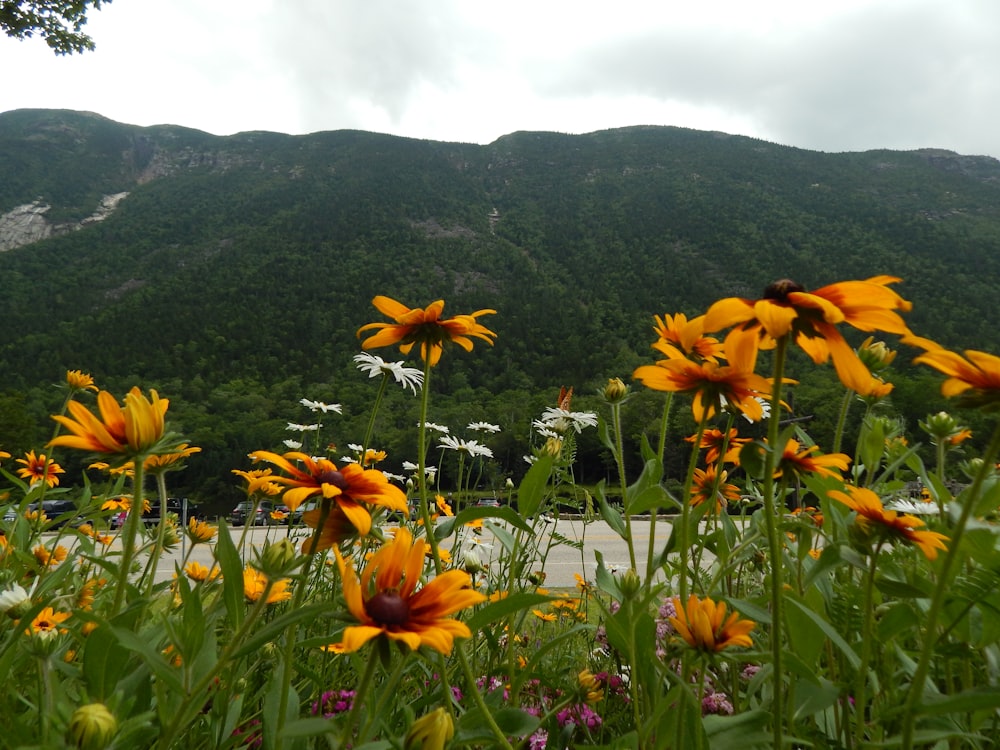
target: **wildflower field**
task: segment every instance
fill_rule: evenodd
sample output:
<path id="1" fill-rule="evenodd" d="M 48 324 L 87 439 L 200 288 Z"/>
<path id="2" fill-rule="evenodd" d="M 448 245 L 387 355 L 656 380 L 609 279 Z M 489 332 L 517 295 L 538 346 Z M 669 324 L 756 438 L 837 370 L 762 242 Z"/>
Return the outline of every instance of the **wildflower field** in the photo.
<path id="1" fill-rule="evenodd" d="M 233 468 L 233 481 L 280 526 L 259 549 L 236 542 L 224 520 L 182 523 L 168 512 L 169 479 L 200 451 L 169 429 L 168 398 L 135 388 L 119 399 L 81 371 L 68 371 L 50 442 L 22 456 L 2 455 L 6 500 L 0 551 L 0 746 L 50 748 L 503 748 L 992 748 L 1000 741 L 1000 552 L 994 516 L 1000 502 L 998 426 L 981 455 L 960 454 L 970 430 L 944 411 L 909 427 L 883 415 L 879 407 L 892 392 L 891 365 L 898 354 L 943 374 L 941 392 L 959 407 L 994 410 L 1000 402 L 1000 358 L 980 351 L 951 352 L 909 330 L 904 315 L 912 306 L 890 287 L 899 279 L 881 276 L 807 291 L 790 280 L 775 282 L 757 299 L 723 298 L 699 316 L 657 315 L 651 362 L 607 381 L 601 413 L 574 411 L 569 388 L 535 422 L 531 467 L 497 504 L 454 507 L 446 497 L 472 488 L 499 425 L 470 423 L 466 440 L 427 420 L 434 368 L 442 356 L 464 356 L 493 341 L 486 310 L 445 318 L 443 301 L 413 309 L 384 296 L 373 303 L 387 320 L 360 326 L 361 349 L 395 347 L 423 363 L 422 369 L 361 352 L 354 359 L 373 384 L 371 415 L 364 435 L 339 435 L 351 454 L 328 456 L 311 425 L 277 451 L 248 445 L 247 465 Z M 614 570 L 577 540 L 546 531 L 574 479 L 574 444 L 584 430 L 596 430 L 613 460 L 615 483 L 584 492 L 583 524 L 602 521 L 623 539 L 631 566 Z M 831 362 L 844 388 L 832 445 L 817 445 L 789 405 L 797 382 L 787 363 L 794 347 L 819 367 Z M 405 476 L 384 472 L 375 419 L 388 387 L 408 390 L 420 403 L 416 455 L 406 458 Z M 638 387 L 663 393 L 663 427 L 642 442 L 641 471 L 627 475 L 621 407 Z M 667 489 L 663 460 L 670 409 L 689 409 L 697 426 L 680 492 Z M 576 588 L 545 589 L 546 559 L 557 544 L 580 552 Z M 170 580 L 154 576 L 160 558 L 183 542 L 186 551 Z M 84 476 L 70 478 L 59 463 L 74 450 L 92 457 Z M 439 487 L 436 471 L 444 460 L 457 462 L 457 487 Z M 843 434 L 849 409 L 863 410 L 860 434 Z M 845 326 L 871 335 L 855 348 L 842 336 Z M 338 405 L 302 400 L 312 411 L 337 412 Z M 193 549 L 211 549 L 210 566 L 190 558 Z M 161 517 L 144 523 L 143 506 L 161 507 Z M 920 442 L 933 447 L 933 462 L 921 460 Z"/>

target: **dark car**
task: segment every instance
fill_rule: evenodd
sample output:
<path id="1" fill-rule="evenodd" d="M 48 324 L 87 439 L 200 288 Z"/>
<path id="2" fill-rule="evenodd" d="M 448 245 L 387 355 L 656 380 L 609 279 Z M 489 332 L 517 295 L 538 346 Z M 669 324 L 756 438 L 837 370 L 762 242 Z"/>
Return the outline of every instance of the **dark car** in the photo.
<path id="1" fill-rule="evenodd" d="M 74 502 L 70 500 L 45 500 L 42 504 L 42 509 L 48 521 L 46 527 L 48 529 L 56 529 L 66 525 L 76 526 L 84 522 L 79 517 L 79 510 Z M 38 502 L 28 504 L 27 510 L 33 512 L 38 510 Z"/>
<path id="2" fill-rule="evenodd" d="M 256 505 L 256 512 L 254 509 L 254 503 L 247 501 L 240 502 L 231 512 L 229 516 L 229 521 L 232 526 L 242 526 L 247 524 L 257 526 L 270 524 L 272 521 L 270 514 L 275 509 L 275 505 L 271 501 L 263 500 Z"/>
<path id="3" fill-rule="evenodd" d="M 197 517 L 196 507 L 187 503 L 186 499 L 176 498 L 167 498 L 167 513 L 176 516 L 180 525 L 186 525 L 189 520 Z M 161 504 L 158 500 L 150 503 L 150 509 L 142 514 L 142 523 L 147 526 L 154 526 L 160 522 L 161 516 Z M 110 528 L 122 528 L 128 513 L 123 511 L 114 515 L 110 520 Z"/>

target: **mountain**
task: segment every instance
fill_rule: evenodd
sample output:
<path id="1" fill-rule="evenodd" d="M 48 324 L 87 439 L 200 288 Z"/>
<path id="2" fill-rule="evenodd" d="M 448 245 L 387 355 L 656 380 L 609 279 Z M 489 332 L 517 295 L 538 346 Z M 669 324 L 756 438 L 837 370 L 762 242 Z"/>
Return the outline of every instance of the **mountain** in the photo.
<path id="1" fill-rule="evenodd" d="M 448 314 L 495 308 L 485 322 L 499 334 L 495 346 L 447 357 L 434 374 L 442 418 L 492 419 L 512 432 L 495 442 L 505 471 L 517 471 L 530 420 L 562 384 L 584 393 L 650 359 L 653 314 L 702 311 L 717 297 L 756 296 L 774 279 L 793 278 L 808 288 L 882 273 L 903 277 L 897 289 L 915 305 L 908 319 L 916 331 L 952 346 L 1000 350 L 993 300 L 1000 286 L 1000 161 L 937 150 L 820 154 L 739 136 L 668 127 L 635 127 L 578 135 L 518 131 L 487 145 L 433 142 L 357 131 L 322 132 L 298 137 L 260 131 L 220 137 L 177 126 L 135 127 L 80 111 L 21 110 L 0 114 L 0 248 L 1 297 L 0 360 L 7 395 L 0 399 L 0 447 L 21 447 L 48 434 L 43 412 L 53 408 L 50 384 L 69 368 L 92 372 L 104 388 L 157 387 L 172 399 L 171 411 L 191 440 L 220 457 L 210 471 L 190 470 L 203 483 L 243 463 L 246 451 L 279 443 L 286 421 L 305 422 L 299 397 L 345 403 L 342 442 L 359 439 L 372 386 L 352 366 L 358 326 L 381 319 L 369 301 L 380 293 L 417 307 L 443 297 Z M 403 452 L 416 412 L 396 393 L 378 434 Z"/>

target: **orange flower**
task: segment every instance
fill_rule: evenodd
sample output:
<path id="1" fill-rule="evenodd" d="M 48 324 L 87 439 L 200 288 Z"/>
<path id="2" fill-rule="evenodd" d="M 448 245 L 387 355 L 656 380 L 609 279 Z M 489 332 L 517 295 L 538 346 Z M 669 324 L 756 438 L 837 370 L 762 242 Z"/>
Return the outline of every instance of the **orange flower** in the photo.
<path id="1" fill-rule="evenodd" d="M 100 420 L 84 406 L 76 401 L 69 401 L 68 408 L 72 417 L 57 415 L 51 417 L 73 434 L 56 436 L 48 446 L 63 446 L 96 453 L 134 455 L 148 453 L 164 435 L 164 416 L 169 404 L 168 400 L 160 398 L 155 390 L 150 390 L 150 398 L 146 398 L 136 386 L 124 398 L 124 406 L 120 406 L 113 396 L 106 391 L 99 392 L 97 398 Z"/>
<path id="2" fill-rule="evenodd" d="M 55 487 L 60 483 L 57 475 L 65 472 L 57 463 L 52 461 L 43 453 L 36 455 L 34 451 L 30 451 L 25 454 L 25 459 L 17 459 L 17 463 L 24 465 L 17 471 L 18 476 L 24 479 L 28 479 L 31 486 L 43 481 L 50 487 Z"/>
<path id="3" fill-rule="evenodd" d="M 47 639 L 54 636 L 59 632 L 66 632 L 58 626 L 70 617 L 70 613 L 61 612 L 57 612 L 51 607 L 45 607 L 34 618 L 29 627 L 24 631 L 28 635 L 35 635 L 42 638 Z"/>
<path id="4" fill-rule="evenodd" d="M 149 456 L 144 463 L 144 468 L 151 473 L 155 474 L 171 470 L 177 470 L 183 468 L 181 462 L 192 455 L 201 452 L 201 447 L 190 447 L 186 444 L 180 444 L 174 451 L 158 455 Z"/>
<path id="5" fill-rule="evenodd" d="M 941 392 L 947 398 L 957 397 L 958 403 L 962 406 L 996 408 L 1000 403 L 1000 357 L 976 350 L 964 350 L 965 357 L 939 347 L 930 349 L 915 358 L 914 362 L 928 365 L 949 376 L 942 384 Z M 917 340 L 912 338 L 903 340 L 907 343 L 936 347 L 932 342 L 921 343 Z"/>
<path id="6" fill-rule="evenodd" d="M 220 569 L 215 565 L 210 569 L 204 565 L 196 561 L 192 561 L 187 564 L 184 569 L 185 575 L 193 581 L 198 582 L 213 581 L 221 575 Z"/>
<path id="7" fill-rule="evenodd" d="M 698 468 L 694 469 L 693 483 L 691 491 L 690 503 L 693 508 L 707 501 L 714 496 L 716 513 L 720 512 L 727 503 L 740 500 L 740 492 L 737 486 L 727 483 L 728 473 L 724 470 L 718 477 L 715 464 L 709 466 L 704 470 Z"/>
<path id="8" fill-rule="evenodd" d="M 743 446 L 750 442 L 750 438 L 739 438 L 737 429 L 731 428 L 728 432 L 728 436 L 719 429 L 714 428 L 704 430 L 698 448 L 707 450 L 704 462 L 708 465 L 717 464 L 723 445 L 726 444 L 726 451 L 723 457 L 724 463 L 739 464 L 739 454 Z M 684 438 L 688 442 L 694 442 L 698 435 L 694 435 Z"/>
<path id="9" fill-rule="evenodd" d="M 284 470 L 289 476 L 273 476 L 270 480 L 288 487 L 283 496 L 283 502 L 293 512 L 307 499 L 317 495 L 326 500 L 333 500 L 361 536 L 367 535 L 371 527 L 371 516 L 365 505 L 375 505 L 404 513 L 408 511 L 405 493 L 390 482 L 380 470 L 366 469 L 355 463 L 347 463 L 340 469 L 327 458 L 314 459 L 302 452 L 290 452 L 283 455 L 263 451 L 250 454 L 254 461 L 267 461 Z M 319 513 L 314 511 L 314 518 L 318 521 Z"/>
<path id="10" fill-rule="evenodd" d="M 246 600 L 251 603 L 255 603 L 264 595 L 269 581 L 268 577 L 263 573 L 252 567 L 244 568 L 244 592 Z M 293 594 L 288 588 L 291 579 L 284 578 L 273 582 L 267 594 L 266 604 L 272 604 L 289 600 Z"/>
<path id="11" fill-rule="evenodd" d="M 90 390 L 96 392 L 100 389 L 95 385 L 93 376 L 84 373 L 80 370 L 68 370 L 66 373 L 66 383 L 71 391 L 79 391 Z"/>
<path id="12" fill-rule="evenodd" d="M 770 395 L 771 385 L 769 380 L 753 372 L 756 361 L 757 347 L 753 337 L 744 335 L 729 335 L 724 345 L 728 365 L 710 361 L 698 362 L 686 359 L 659 360 L 655 364 L 642 366 L 636 369 L 632 376 L 651 389 L 671 392 L 693 393 L 692 413 L 696 421 L 701 422 L 712 418 L 722 407 L 722 399 L 754 421 L 760 421 L 764 411 L 757 397 Z"/>
<path id="13" fill-rule="evenodd" d="M 66 559 L 68 552 L 66 548 L 62 545 L 58 545 L 50 552 L 45 546 L 41 544 L 32 549 L 33 553 L 37 561 L 44 567 L 50 567 L 58 564 Z"/>
<path id="14" fill-rule="evenodd" d="M 345 629 L 340 647 L 349 652 L 355 651 L 375 637 L 382 636 L 404 643 L 413 651 L 423 645 L 447 655 L 451 653 L 455 637 L 471 638 L 471 632 L 466 624 L 448 616 L 483 601 L 485 596 L 471 588 L 471 579 L 465 571 L 451 570 L 437 576 L 418 590 L 427 544 L 423 539 L 414 540 L 409 530 L 399 527 L 392 541 L 385 544 L 371 556 L 359 578 L 353 566 L 346 563 L 338 548 L 334 550 L 341 575 L 345 600 L 349 610 L 359 624 Z"/>
<path id="15" fill-rule="evenodd" d="M 710 598 L 700 599 L 694 595 L 690 595 L 686 608 L 681 606 L 680 598 L 672 598 L 676 615 L 668 618 L 677 632 L 690 647 L 699 650 L 715 653 L 732 646 L 752 647 L 752 640 L 749 634 L 755 627 L 755 622 L 751 620 L 741 620 L 738 612 L 733 612 L 726 618 L 727 605 L 723 602 L 716 603 Z"/>
<path id="16" fill-rule="evenodd" d="M 879 497 L 869 489 L 845 485 L 845 491 L 835 490 L 828 491 L 828 496 L 848 506 L 857 514 L 857 522 L 864 530 L 879 533 L 891 538 L 899 538 L 916 544 L 930 561 L 936 559 L 938 550 L 946 550 L 947 536 L 938 532 L 918 530 L 926 524 L 917 517 L 885 509 Z"/>
<path id="17" fill-rule="evenodd" d="M 478 322 L 477 317 L 497 312 L 491 309 L 483 309 L 473 313 L 442 320 L 441 315 L 445 303 L 441 299 L 424 308 L 410 308 L 386 296 L 376 296 L 373 300 L 374 306 L 383 314 L 393 319 L 395 323 L 372 323 L 362 326 L 358 331 L 358 335 L 367 330 L 379 331 L 362 342 L 363 350 L 399 344 L 401 352 L 406 356 L 415 344 L 419 344 L 421 357 L 432 366 L 438 363 L 445 341 L 452 341 L 467 351 L 472 351 L 473 345 L 472 336 L 492 344 L 496 334 Z"/>
<path id="18" fill-rule="evenodd" d="M 851 460 L 846 454 L 841 453 L 821 455 L 810 455 L 819 450 L 819 446 L 813 445 L 803 449 L 797 440 L 789 438 L 785 444 L 782 456 L 779 460 L 774 476 L 779 478 L 786 471 L 796 474 L 811 473 L 821 476 L 841 479 L 841 471 L 846 471 Z"/>
<path id="19" fill-rule="evenodd" d="M 909 311 L 912 305 L 887 286 L 901 279 L 884 275 L 860 281 L 839 282 L 807 293 L 797 282 L 786 279 L 770 284 L 761 299 L 728 298 L 718 301 L 711 306 L 705 316 L 705 330 L 710 332 L 733 326 L 758 333 L 765 346 L 771 346 L 776 339 L 789 336 L 819 365 L 831 358 L 842 384 L 862 395 L 871 395 L 872 389 L 883 390 L 886 384 L 877 381 L 835 326 L 842 322 L 864 331 L 881 331 L 903 335 L 910 333 L 897 311 Z"/>
<path id="20" fill-rule="evenodd" d="M 716 361 L 723 352 L 723 345 L 716 338 L 704 336 L 704 316 L 699 316 L 688 321 L 684 314 L 680 313 L 674 315 L 654 316 L 654 330 L 658 336 L 658 340 L 652 347 L 670 358 L 690 358 L 698 360 Z"/>

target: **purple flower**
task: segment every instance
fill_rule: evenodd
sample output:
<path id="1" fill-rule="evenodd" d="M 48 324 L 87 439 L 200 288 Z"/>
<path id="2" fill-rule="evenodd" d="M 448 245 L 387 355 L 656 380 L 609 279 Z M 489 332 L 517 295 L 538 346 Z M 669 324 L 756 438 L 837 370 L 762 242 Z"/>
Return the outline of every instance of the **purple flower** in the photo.
<path id="1" fill-rule="evenodd" d="M 702 711 L 703 715 L 715 714 L 722 715 L 732 715 L 734 712 L 734 707 L 728 699 L 725 693 L 715 692 L 704 696 L 702 703 Z"/>
<path id="2" fill-rule="evenodd" d="M 586 704 L 579 704 L 567 708 L 557 713 L 556 718 L 562 728 L 570 724 L 580 726 L 584 726 L 591 731 L 598 729 L 602 724 L 602 718 L 596 713 Z"/>
<path id="3" fill-rule="evenodd" d="M 547 746 L 547 733 L 544 729 L 539 729 L 530 736 L 528 746 L 530 750 L 546 750 Z"/>
<path id="4" fill-rule="evenodd" d="M 323 718 L 330 718 L 338 714 L 348 711 L 352 708 L 355 695 L 355 691 L 351 690 L 343 690 L 339 691 L 326 691 L 322 693 L 320 699 L 312 704 L 312 715 L 318 715 L 322 712 Z"/>

